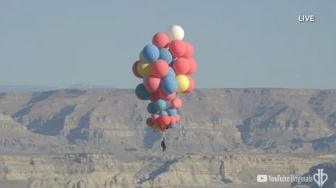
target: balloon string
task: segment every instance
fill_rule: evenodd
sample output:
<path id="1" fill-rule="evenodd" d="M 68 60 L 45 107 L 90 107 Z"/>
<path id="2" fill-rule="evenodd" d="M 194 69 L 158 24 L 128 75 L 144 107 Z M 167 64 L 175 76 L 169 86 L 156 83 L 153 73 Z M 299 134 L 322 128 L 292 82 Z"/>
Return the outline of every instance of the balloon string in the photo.
<path id="1" fill-rule="evenodd" d="M 166 137 L 166 131 L 165 129 L 162 133 L 162 136 L 164 140 Z"/>

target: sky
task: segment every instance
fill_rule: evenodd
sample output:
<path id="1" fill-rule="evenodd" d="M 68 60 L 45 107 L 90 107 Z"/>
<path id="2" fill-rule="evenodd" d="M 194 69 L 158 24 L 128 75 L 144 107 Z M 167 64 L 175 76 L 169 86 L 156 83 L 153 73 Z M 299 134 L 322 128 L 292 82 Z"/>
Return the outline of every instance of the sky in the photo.
<path id="1" fill-rule="evenodd" d="M 2 0 L 0 4 L 0 85 L 29 85 L 59 87 L 66 87 L 78 84 L 84 84 L 125 88 L 133 88 L 142 81 L 132 76 L 132 65 L 137 59 L 140 51 L 145 45 L 151 43 L 152 36 L 157 32 L 165 32 L 170 25 L 179 24 L 185 29 L 185 39 L 193 44 L 195 52 L 194 57 L 199 67 L 194 76 L 197 88 L 279 88 L 336 89 L 336 1 L 332 0 L 280 0 L 276 1 L 262 0 L 214 0 L 210 1 L 152 0 L 103 0 L 99 1 L 79 0 L 59 0 L 55 1 L 35 0 L 30 1 Z M 300 23 L 297 18 L 301 15 L 315 15 L 315 23 Z"/>

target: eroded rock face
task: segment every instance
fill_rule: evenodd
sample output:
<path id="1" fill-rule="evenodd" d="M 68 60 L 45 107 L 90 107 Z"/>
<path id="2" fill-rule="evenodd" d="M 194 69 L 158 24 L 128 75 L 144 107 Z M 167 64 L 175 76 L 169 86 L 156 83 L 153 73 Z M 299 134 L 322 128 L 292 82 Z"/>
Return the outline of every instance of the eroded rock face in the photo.
<path id="1" fill-rule="evenodd" d="M 73 154 L 56 156 L 46 155 L 23 155 L 19 156 L 7 155 L 0 156 L 0 176 L 7 180 L 28 181 L 31 188 L 58 187 L 73 187 L 77 188 L 86 187 L 92 188 L 109 187 L 167 187 L 171 186 L 184 187 L 217 187 L 245 184 L 252 185 L 257 185 L 256 178 L 257 174 L 282 175 L 286 176 L 295 175 L 302 175 L 306 173 L 315 173 L 314 169 L 322 166 L 326 168 L 330 177 L 335 176 L 336 163 L 336 159 L 335 155 L 312 156 L 308 157 L 304 155 L 292 155 L 250 154 L 242 154 L 218 156 L 206 156 L 195 154 L 188 154 L 184 156 L 176 157 L 170 154 L 166 156 L 162 155 L 147 157 L 124 156 L 124 157 L 102 154 Z M 329 184 L 332 185 L 336 179 L 330 178 Z"/>
<path id="2" fill-rule="evenodd" d="M 30 93 L 0 93 L 0 179 L 13 181 L 28 182 L 30 187 L 90 187 L 197 187 L 221 187 L 228 184 L 231 186 L 255 183 L 255 175 L 259 173 L 301 174 L 308 173 L 318 165 L 335 163 L 336 141 L 335 115 L 336 111 L 336 91 L 269 89 L 212 89 L 196 90 L 193 94 L 183 97 L 184 106 L 181 112 L 182 122 L 167 133 L 167 151 L 161 154 L 159 142 L 161 136 L 146 127 L 145 120 L 148 116 L 146 109 L 147 103 L 136 99 L 132 90 L 84 90 L 72 89 Z M 319 156 L 323 152 L 332 154 Z"/>
<path id="3" fill-rule="evenodd" d="M 204 152 L 208 153 L 256 151 L 279 152 L 336 152 L 336 131 L 334 119 L 336 112 L 336 91 L 326 90 L 321 91 L 315 90 L 261 89 L 205 89 L 196 91 L 191 95 L 183 96 L 184 105 L 181 111 L 182 122 L 169 132 L 170 149 L 179 152 Z M 11 124 L 17 125 L 4 128 L 7 132 L 13 127 L 19 127 L 23 130 L 13 145 L 20 143 L 25 150 L 39 150 L 49 152 L 80 152 L 115 151 L 122 150 L 128 151 L 151 150 L 156 147 L 155 141 L 161 138 L 146 127 L 145 120 L 148 116 L 146 109 L 146 102 L 137 100 L 132 90 L 65 90 L 29 93 L 5 93 L 0 96 L 0 112 L 5 113 L 11 120 Z M 7 142 L 13 142 L 14 138 L 10 138 L 11 134 L 7 134 L 7 140 L 0 141 L 0 146 L 12 150 L 11 145 Z M 34 144 L 34 140 L 26 141 L 30 137 L 44 137 L 44 143 Z M 56 141 L 61 146 L 56 149 L 48 146 Z M 9 123 L 1 123 L 2 127 Z"/>

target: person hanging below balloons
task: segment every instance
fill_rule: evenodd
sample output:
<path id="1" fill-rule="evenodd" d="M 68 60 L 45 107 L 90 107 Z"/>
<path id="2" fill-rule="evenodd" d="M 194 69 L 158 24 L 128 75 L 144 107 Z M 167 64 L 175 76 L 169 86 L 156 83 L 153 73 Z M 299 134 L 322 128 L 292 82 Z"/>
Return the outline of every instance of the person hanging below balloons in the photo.
<path id="1" fill-rule="evenodd" d="M 136 97 L 142 100 L 150 100 L 150 102 L 147 106 L 147 111 L 152 115 L 146 121 L 147 125 L 156 132 L 160 132 L 163 138 L 161 142 L 162 151 L 166 150 L 165 132 L 179 123 L 181 118 L 177 112 L 182 106 L 182 100 L 176 95 L 191 93 L 195 87 L 195 83 L 191 75 L 196 71 L 197 65 L 193 58 L 193 46 L 188 42 L 184 40 L 184 32 L 183 28 L 177 25 L 174 25 L 169 28 L 167 33 L 160 32 L 155 34 L 152 39 L 152 43 L 145 46 L 140 53 L 139 58 L 133 65 L 132 70 L 134 75 L 144 81 L 138 85 L 135 90 Z"/>
<path id="2" fill-rule="evenodd" d="M 164 152 L 166 149 L 165 138 L 163 138 L 161 142 L 162 151 Z"/>

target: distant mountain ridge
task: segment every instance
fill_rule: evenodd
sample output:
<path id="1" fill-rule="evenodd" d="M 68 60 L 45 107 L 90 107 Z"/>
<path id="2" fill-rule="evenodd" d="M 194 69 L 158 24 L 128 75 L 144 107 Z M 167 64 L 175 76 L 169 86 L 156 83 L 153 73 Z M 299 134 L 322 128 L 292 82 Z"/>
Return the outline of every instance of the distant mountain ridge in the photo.
<path id="1" fill-rule="evenodd" d="M 66 87 L 55 87 L 51 86 L 35 85 L 0 85 L 0 92 L 39 92 L 53 90 L 72 89 L 88 90 L 99 89 L 116 89 L 116 87 L 105 85 L 101 85 L 83 84 L 76 84 Z"/>
<path id="2" fill-rule="evenodd" d="M 289 152 L 302 153 L 336 152 L 336 90 L 303 90 L 281 89 L 200 89 L 189 95 L 182 95 L 184 104 L 181 111 L 182 123 L 169 131 L 167 136 L 169 149 L 175 152 L 221 153 L 234 152 L 247 152 L 254 151 L 258 152 L 285 153 Z M 80 152 L 84 151 L 95 152 L 111 151 L 118 152 L 140 152 L 150 150 L 157 150 L 159 146 L 157 141 L 162 137 L 158 134 L 152 132 L 145 124 L 145 119 L 150 116 L 146 110 L 147 102 L 138 100 L 131 89 L 66 89 L 37 92 L 11 93 L 1 93 L 0 98 L 0 113 L 8 114 L 12 121 L 0 122 L 17 127 L 25 127 L 16 134 L 15 130 L 11 130 L 11 126 L 0 126 L 2 133 L 6 136 L 0 137 L 0 151 L 65 152 Z M 45 142 L 39 142 L 42 137 Z"/>
<path id="3" fill-rule="evenodd" d="M 34 92 L 45 91 L 49 90 L 56 89 L 55 87 L 43 86 L 37 86 L 31 85 L 33 86 L 27 85 L 0 85 L 0 92 Z"/>

